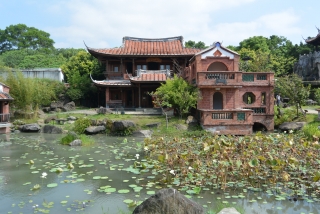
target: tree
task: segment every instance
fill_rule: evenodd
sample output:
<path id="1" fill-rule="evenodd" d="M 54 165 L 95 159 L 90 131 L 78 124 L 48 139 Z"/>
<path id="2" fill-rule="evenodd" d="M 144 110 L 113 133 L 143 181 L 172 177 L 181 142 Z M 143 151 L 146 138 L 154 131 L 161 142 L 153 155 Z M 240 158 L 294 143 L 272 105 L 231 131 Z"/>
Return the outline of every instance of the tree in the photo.
<path id="1" fill-rule="evenodd" d="M 276 89 L 278 93 L 281 93 L 281 96 L 289 98 L 289 103 L 295 105 L 296 108 L 297 118 L 299 114 L 299 108 L 303 113 L 301 106 L 306 103 L 305 102 L 308 97 L 309 97 L 311 85 L 304 86 L 302 80 L 299 76 L 295 74 L 291 74 L 283 77 L 278 78 L 276 81 Z"/>
<path id="2" fill-rule="evenodd" d="M 190 109 L 196 107 L 197 102 L 200 94 L 198 89 L 195 87 L 186 82 L 183 78 L 175 76 L 174 77 L 173 79 L 168 79 L 165 84 L 161 84 L 161 85 L 154 93 L 155 96 L 162 102 L 170 104 L 171 106 L 177 110 L 181 118 L 183 114 L 190 113 Z"/>
<path id="3" fill-rule="evenodd" d="M 204 42 L 200 41 L 196 43 L 195 41 L 190 40 L 186 42 L 185 43 L 185 47 L 189 48 L 193 48 L 204 49 L 208 47 L 209 46 L 206 46 Z"/>
<path id="4" fill-rule="evenodd" d="M 50 38 L 50 34 L 41 30 L 37 29 L 33 27 L 29 27 L 24 24 L 18 24 L 16 25 L 11 25 L 4 30 L 0 30 L 0 53 L 3 53 L 10 50 L 23 49 L 33 49 L 35 50 L 44 48 L 49 49 L 53 48 L 54 41 Z"/>
<path id="5" fill-rule="evenodd" d="M 70 87 L 67 92 L 67 95 L 73 100 L 78 100 L 82 98 L 89 97 L 90 93 L 94 91 L 96 88 L 92 86 L 90 76 L 91 73 L 93 77 L 98 77 L 102 73 L 101 70 L 102 69 L 97 60 L 91 56 L 91 55 L 84 51 L 80 51 L 74 56 L 69 59 L 65 64 L 60 67 L 64 72 L 66 76 L 66 81 L 69 83 Z"/>

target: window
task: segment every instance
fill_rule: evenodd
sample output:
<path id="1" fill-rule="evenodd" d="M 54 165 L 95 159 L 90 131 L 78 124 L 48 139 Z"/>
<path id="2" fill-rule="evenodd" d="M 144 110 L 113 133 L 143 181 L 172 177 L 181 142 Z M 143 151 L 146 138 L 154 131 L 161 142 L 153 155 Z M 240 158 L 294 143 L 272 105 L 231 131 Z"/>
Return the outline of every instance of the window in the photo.
<path id="1" fill-rule="evenodd" d="M 142 69 L 143 70 L 147 70 L 147 65 L 137 65 L 137 70 Z"/>
<path id="2" fill-rule="evenodd" d="M 160 65 L 160 70 L 166 70 L 164 69 L 170 70 L 170 65 Z"/>
<path id="3" fill-rule="evenodd" d="M 251 92 L 246 92 L 243 96 L 243 102 L 247 104 L 253 104 L 255 101 L 255 95 Z"/>
<path id="4" fill-rule="evenodd" d="M 117 66 L 115 66 L 113 70 L 115 71 L 113 72 L 118 72 L 119 71 L 119 67 Z"/>
<path id="5" fill-rule="evenodd" d="M 266 105 L 266 92 L 262 92 L 261 95 L 261 105 Z"/>

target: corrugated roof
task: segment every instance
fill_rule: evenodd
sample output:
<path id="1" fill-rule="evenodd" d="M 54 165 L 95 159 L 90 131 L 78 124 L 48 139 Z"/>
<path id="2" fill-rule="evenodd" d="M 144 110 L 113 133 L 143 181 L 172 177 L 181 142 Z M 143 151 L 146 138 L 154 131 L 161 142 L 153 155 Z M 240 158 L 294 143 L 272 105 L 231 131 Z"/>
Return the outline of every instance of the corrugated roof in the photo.
<path id="1" fill-rule="evenodd" d="M 139 38 L 133 37 L 123 37 L 123 43 L 122 47 L 117 48 L 97 49 L 87 47 L 88 51 L 92 54 L 97 53 L 95 54 L 112 55 L 128 55 L 133 56 L 131 55 L 140 56 L 164 56 L 169 55 L 167 56 L 178 55 L 193 55 L 202 49 L 188 48 L 183 47 L 183 37 L 181 36 L 179 37 L 160 38 L 156 39 Z"/>

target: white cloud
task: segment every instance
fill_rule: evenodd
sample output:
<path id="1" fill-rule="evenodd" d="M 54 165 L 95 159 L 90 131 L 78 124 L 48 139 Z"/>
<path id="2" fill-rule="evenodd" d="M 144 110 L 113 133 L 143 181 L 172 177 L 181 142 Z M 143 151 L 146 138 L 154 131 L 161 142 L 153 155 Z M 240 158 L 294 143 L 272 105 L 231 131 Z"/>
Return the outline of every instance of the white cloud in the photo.
<path id="1" fill-rule="evenodd" d="M 54 10 L 63 9 L 68 9 L 71 19 L 67 20 L 65 26 L 57 29 L 51 29 L 50 32 L 53 37 L 59 38 L 66 37 L 66 40 L 71 42 L 78 47 L 82 47 L 83 39 L 89 46 L 100 48 L 104 47 L 117 46 L 121 45 L 121 40 L 123 36 L 129 36 L 155 38 L 160 37 L 180 36 L 189 37 L 188 35 L 194 35 L 193 40 L 200 39 L 199 35 L 208 34 L 212 34 L 206 24 L 211 21 L 212 15 L 226 8 L 234 7 L 252 2 L 255 0 L 227 0 L 223 1 L 217 0 L 204 0 L 196 2 L 189 0 L 179 0 L 175 1 L 171 0 L 154 1 L 144 0 L 129 1 L 121 0 L 113 1 L 93 0 L 89 2 L 83 1 L 73 0 L 63 4 L 55 5 Z M 56 46 L 63 43 L 56 42 Z"/>

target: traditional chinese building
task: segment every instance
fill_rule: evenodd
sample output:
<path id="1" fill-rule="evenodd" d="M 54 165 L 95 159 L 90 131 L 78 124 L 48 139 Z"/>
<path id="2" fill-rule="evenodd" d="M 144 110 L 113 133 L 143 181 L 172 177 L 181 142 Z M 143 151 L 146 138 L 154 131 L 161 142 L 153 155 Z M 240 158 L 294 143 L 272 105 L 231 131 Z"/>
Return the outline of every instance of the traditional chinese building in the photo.
<path id="1" fill-rule="evenodd" d="M 13 99 L 9 94 L 9 87 L 1 83 L 0 84 L 0 134 L 9 133 L 11 124 L 10 121 L 9 102 L 13 100 Z"/>
<path id="2" fill-rule="evenodd" d="M 120 105 L 124 107 L 153 108 L 152 98 L 148 93 L 155 90 L 163 82 L 177 73 L 190 83 L 198 87 L 201 93 L 197 106 L 197 115 L 202 127 L 214 133 L 221 134 L 231 134 L 240 135 L 251 134 L 254 126 L 259 126 L 266 130 L 273 130 L 274 102 L 273 90 L 274 86 L 274 74 L 270 72 L 251 73 L 239 71 L 239 54 L 224 47 L 218 41 L 205 50 L 183 47 L 183 37 L 174 37 L 158 39 L 151 39 L 128 37 L 124 37 L 122 46 L 118 48 L 102 49 L 87 48 L 88 52 L 105 65 L 105 80 L 92 80 L 99 90 L 105 92 L 104 100 L 107 107 L 114 105 Z"/>

